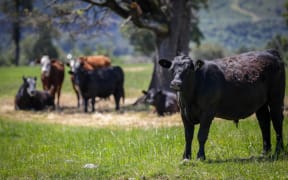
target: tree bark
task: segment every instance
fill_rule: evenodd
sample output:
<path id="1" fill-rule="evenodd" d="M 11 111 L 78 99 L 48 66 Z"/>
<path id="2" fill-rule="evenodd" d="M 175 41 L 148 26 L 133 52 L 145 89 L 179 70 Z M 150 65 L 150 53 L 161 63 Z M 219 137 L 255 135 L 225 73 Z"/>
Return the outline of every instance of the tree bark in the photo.
<path id="1" fill-rule="evenodd" d="M 20 51 L 20 27 L 19 22 L 15 22 L 13 25 L 13 38 L 15 46 L 15 52 L 14 63 L 17 67 L 19 65 Z"/>
<path id="2" fill-rule="evenodd" d="M 16 0 L 14 1 L 15 5 L 15 19 L 13 25 L 13 38 L 15 46 L 15 54 L 14 63 L 17 67 L 19 65 L 20 49 L 20 34 L 21 36 L 20 31 L 21 33 L 20 28 L 20 1 L 18 0 Z"/>
<path id="3" fill-rule="evenodd" d="M 166 36 L 156 34 L 156 58 L 154 58 L 154 68 L 150 84 L 148 89 L 155 88 L 167 90 L 172 91 L 169 86 L 172 79 L 172 75 L 165 69 L 160 67 L 158 63 L 159 60 L 164 58 L 169 60 L 173 60 L 176 55 L 178 51 L 188 54 L 189 50 L 189 42 L 190 38 L 189 35 L 190 31 L 191 11 L 191 7 L 188 5 L 186 0 L 180 0 L 176 1 L 172 1 L 171 8 L 171 17 L 169 23 L 169 32 Z"/>

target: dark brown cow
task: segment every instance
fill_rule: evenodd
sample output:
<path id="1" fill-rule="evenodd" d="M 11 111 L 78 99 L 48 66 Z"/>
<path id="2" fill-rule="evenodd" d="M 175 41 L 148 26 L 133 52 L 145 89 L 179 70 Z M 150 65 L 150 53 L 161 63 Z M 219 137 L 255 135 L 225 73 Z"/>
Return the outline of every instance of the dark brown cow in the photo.
<path id="1" fill-rule="evenodd" d="M 64 78 L 64 67 L 63 63 L 58 60 L 49 60 L 51 59 L 47 56 L 43 56 L 40 62 L 42 67 L 41 68 L 41 77 L 43 88 L 44 90 L 49 91 L 52 96 L 53 96 L 55 102 L 55 96 L 57 93 L 57 105 L 59 108 L 59 101 L 61 93 L 61 90 Z"/>
<path id="2" fill-rule="evenodd" d="M 270 129 L 271 119 L 276 135 L 276 140 L 275 153 L 276 157 L 283 149 L 283 110 L 285 91 L 285 72 L 284 63 L 276 50 L 268 50 L 264 51 L 258 51 L 246 53 L 212 61 L 198 60 L 193 60 L 188 56 L 182 55 L 176 56 L 172 62 L 168 60 L 163 59 L 159 61 L 160 65 L 168 69 L 172 72 L 174 77 L 170 84 L 171 88 L 178 92 L 182 120 L 184 125 L 186 145 L 183 158 L 191 159 L 191 148 L 195 124 L 200 124 L 198 135 L 199 148 L 197 158 L 205 159 L 205 152 L 204 148 L 212 121 L 214 117 L 218 117 L 238 122 L 239 119 L 243 119 L 251 115 L 255 112 L 262 133 L 263 143 L 263 153 L 265 154 L 271 151 L 271 140 Z"/>

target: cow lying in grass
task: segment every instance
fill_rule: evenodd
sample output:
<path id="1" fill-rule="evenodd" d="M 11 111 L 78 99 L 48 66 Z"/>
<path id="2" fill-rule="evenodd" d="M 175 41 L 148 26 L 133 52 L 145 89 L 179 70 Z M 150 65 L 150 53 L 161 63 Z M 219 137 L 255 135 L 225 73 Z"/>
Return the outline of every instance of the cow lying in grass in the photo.
<path id="1" fill-rule="evenodd" d="M 172 62 L 168 60 L 162 59 L 159 62 L 162 67 L 167 68 L 172 72 L 174 77 L 170 84 L 171 88 L 178 92 L 182 120 L 184 125 L 186 145 L 183 157 L 185 159 L 191 159 L 191 145 L 193 137 L 195 124 L 200 124 L 198 135 L 199 147 L 197 158 L 205 159 L 205 152 L 204 148 L 208 135 L 211 123 L 214 117 L 218 117 L 230 120 L 238 121 L 249 116 L 255 112 L 262 133 L 263 141 L 263 153 L 265 154 L 271 151 L 270 128 L 270 119 L 276 133 L 276 147 L 275 154 L 277 155 L 283 148 L 283 137 L 282 133 L 283 121 L 283 108 L 285 92 L 285 71 L 284 64 L 276 50 L 265 50 L 267 51 L 250 52 L 212 61 L 198 60 L 194 60 L 185 55 L 176 56 Z"/>
<path id="2" fill-rule="evenodd" d="M 177 103 L 177 98 L 176 94 L 165 90 L 155 89 L 153 88 L 147 91 L 142 91 L 145 96 L 145 102 L 155 107 L 156 111 L 159 116 L 163 116 L 166 114 L 173 114 L 180 111 Z"/>
<path id="3" fill-rule="evenodd" d="M 29 77 L 27 78 L 23 77 L 23 83 L 19 89 L 15 98 L 15 110 L 42 110 L 49 106 L 53 108 L 54 109 L 55 108 L 53 96 L 52 96 L 46 91 L 40 91 L 36 90 L 36 77 L 32 78 L 33 77 Z"/>

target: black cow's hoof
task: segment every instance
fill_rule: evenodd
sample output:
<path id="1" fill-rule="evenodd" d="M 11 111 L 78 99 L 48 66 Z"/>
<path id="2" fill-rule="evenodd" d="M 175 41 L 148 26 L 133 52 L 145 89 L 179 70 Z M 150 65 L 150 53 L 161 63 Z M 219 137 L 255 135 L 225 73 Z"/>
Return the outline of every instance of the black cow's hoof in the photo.
<path id="1" fill-rule="evenodd" d="M 197 160 L 203 161 L 206 160 L 206 157 L 202 156 L 201 157 L 197 157 Z"/>
<path id="2" fill-rule="evenodd" d="M 180 164 L 183 165 L 189 165 L 191 161 L 190 159 L 184 158 L 181 162 Z"/>
<path id="3" fill-rule="evenodd" d="M 272 153 L 271 149 L 267 149 L 269 150 L 263 150 L 261 154 L 263 156 L 267 156 L 271 155 L 271 151 Z"/>
<path id="4" fill-rule="evenodd" d="M 197 160 L 201 160 L 202 161 L 206 160 L 206 158 L 205 154 L 199 154 L 198 152 L 197 156 Z"/>

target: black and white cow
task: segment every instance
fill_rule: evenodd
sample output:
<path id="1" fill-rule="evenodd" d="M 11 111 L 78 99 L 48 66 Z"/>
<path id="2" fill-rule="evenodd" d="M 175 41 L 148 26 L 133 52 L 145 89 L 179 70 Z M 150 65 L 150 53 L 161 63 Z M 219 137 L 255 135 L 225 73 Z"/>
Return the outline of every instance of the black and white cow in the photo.
<path id="1" fill-rule="evenodd" d="M 171 92 L 165 90 L 157 89 L 152 88 L 147 91 L 142 91 L 145 96 L 145 102 L 155 107 L 156 111 L 159 116 L 163 116 L 166 114 L 175 114 L 173 113 L 179 112 L 179 109 L 177 101 L 177 97 L 175 93 Z"/>
<path id="2" fill-rule="evenodd" d="M 47 107 L 52 107 L 54 110 L 55 106 L 54 103 L 53 96 L 48 93 L 50 92 L 44 91 L 40 91 L 36 90 L 36 82 L 37 78 L 35 77 L 26 77 L 28 78 L 23 77 L 23 83 L 20 87 L 16 95 L 15 100 L 15 110 L 42 110 L 46 108 Z"/>

